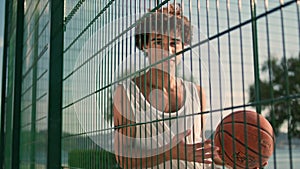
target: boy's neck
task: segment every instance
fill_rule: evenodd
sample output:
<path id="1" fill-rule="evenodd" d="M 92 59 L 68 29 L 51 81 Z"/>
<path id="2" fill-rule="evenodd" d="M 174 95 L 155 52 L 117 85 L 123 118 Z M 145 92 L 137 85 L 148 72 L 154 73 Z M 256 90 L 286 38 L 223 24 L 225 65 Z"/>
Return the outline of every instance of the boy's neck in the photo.
<path id="1" fill-rule="evenodd" d="M 177 79 L 174 75 L 176 74 L 166 72 L 162 70 L 153 68 L 152 68 L 147 72 L 146 76 L 146 80 L 148 85 L 154 87 L 154 88 L 163 89 L 163 88 L 171 90 L 175 90 L 177 86 L 175 85 L 180 85 L 177 83 Z"/>

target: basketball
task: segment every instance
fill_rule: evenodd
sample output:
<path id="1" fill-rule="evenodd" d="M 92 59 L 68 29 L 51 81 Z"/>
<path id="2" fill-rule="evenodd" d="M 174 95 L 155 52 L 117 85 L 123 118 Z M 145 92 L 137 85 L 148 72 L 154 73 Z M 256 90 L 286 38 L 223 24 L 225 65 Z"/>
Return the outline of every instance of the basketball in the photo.
<path id="1" fill-rule="evenodd" d="M 259 168 L 267 164 L 268 159 L 272 155 L 275 141 L 274 136 L 273 129 L 270 123 L 261 115 L 252 111 L 246 110 L 244 111 L 240 111 L 234 112 L 225 117 L 219 124 L 216 129 L 214 137 L 214 142 L 216 146 L 220 147 L 220 158 L 224 160 L 225 165 L 228 165 L 234 168 Z"/>

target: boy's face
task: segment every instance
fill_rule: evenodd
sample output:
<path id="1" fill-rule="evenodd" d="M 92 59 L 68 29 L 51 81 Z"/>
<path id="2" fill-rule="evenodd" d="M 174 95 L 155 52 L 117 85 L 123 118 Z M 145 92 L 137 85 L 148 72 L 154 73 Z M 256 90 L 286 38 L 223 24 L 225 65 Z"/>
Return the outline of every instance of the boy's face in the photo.
<path id="1" fill-rule="evenodd" d="M 159 62 L 163 59 L 166 59 L 166 60 L 161 63 L 155 65 L 154 67 L 159 69 L 163 69 L 165 71 L 169 70 L 169 68 L 173 68 L 178 64 L 182 61 L 181 60 L 182 54 L 179 54 L 175 57 L 170 57 L 171 56 L 183 50 L 184 47 L 182 43 L 181 38 L 176 37 L 171 34 L 169 35 L 171 36 L 165 35 L 151 33 L 149 37 L 149 41 L 146 47 L 146 51 L 148 55 L 150 63 L 151 64 L 153 64 Z M 165 58 L 169 57 L 169 59 Z"/>

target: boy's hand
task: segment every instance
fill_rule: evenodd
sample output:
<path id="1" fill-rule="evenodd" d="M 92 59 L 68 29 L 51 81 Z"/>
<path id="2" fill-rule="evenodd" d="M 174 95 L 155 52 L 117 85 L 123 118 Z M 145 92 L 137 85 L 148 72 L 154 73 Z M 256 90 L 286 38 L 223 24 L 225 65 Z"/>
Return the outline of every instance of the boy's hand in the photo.
<path id="1" fill-rule="evenodd" d="M 192 162 L 196 162 L 210 164 L 212 163 L 211 158 L 217 156 L 219 148 L 217 147 L 212 147 L 211 142 L 211 140 L 207 140 L 204 142 L 200 143 L 190 144 L 186 143 L 184 137 L 185 137 L 191 134 L 191 130 L 187 130 L 189 131 L 181 133 L 177 136 L 173 137 L 173 145 L 176 144 L 176 140 L 179 139 L 179 143 L 170 150 L 172 154 L 172 159 L 178 159 Z"/>
<path id="2" fill-rule="evenodd" d="M 216 156 L 215 156 L 213 161 L 214 161 L 215 164 L 220 165 L 225 165 L 225 164 L 222 160 L 222 158 L 218 155 Z"/>

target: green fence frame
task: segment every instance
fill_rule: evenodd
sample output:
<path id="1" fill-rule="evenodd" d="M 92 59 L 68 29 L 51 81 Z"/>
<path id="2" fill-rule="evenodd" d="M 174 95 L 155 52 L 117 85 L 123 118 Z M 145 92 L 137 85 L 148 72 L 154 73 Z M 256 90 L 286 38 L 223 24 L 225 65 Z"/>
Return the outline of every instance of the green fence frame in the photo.
<path id="1" fill-rule="evenodd" d="M 1 168 L 20 168 L 20 146 L 21 114 L 21 105 L 23 77 L 22 72 L 23 67 L 22 63 L 23 59 L 24 15 L 25 16 L 24 0 L 16 0 L 10 1 L 6 0 L 4 45 L 2 79 L 2 87 L 1 126 L 1 130 L 0 151 L 1 149 L 0 164 Z M 62 89 L 62 63 L 63 57 L 62 53 L 63 35 L 63 5 L 64 1 L 58 0 L 50 0 L 49 3 L 51 13 L 50 22 L 50 40 L 49 57 L 50 61 L 49 74 L 49 104 L 47 112 L 48 116 L 47 145 L 47 168 L 60 168 L 61 164 L 61 133 L 61 111 Z M 37 64 L 32 68 L 33 77 L 32 80 L 32 98 L 31 129 L 32 132 L 29 139 L 30 154 L 28 154 L 32 159 L 28 162 L 30 167 L 31 168 L 35 168 L 35 150 L 36 110 L 37 75 Z M 36 64 L 37 60 L 37 47 L 35 47 L 33 59 Z M 37 33 L 34 33 L 34 41 L 38 40 Z M 32 1 L 27 1 L 27 5 L 31 5 Z M 38 1 L 37 6 L 40 5 Z"/>
<path id="2" fill-rule="evenodd" d="M 62 104 L 62 91 L 63 57 L 63 5 L 63 1 L 59 0 L 51 0 L 50 3 L 50 11 L 51 9 L 50 16 L 51 20 L 50 21 L 50 54 L 49 92 L 49 98 L 48 131 L 48 149 L 47 168 L 61 168 L 61 144 L 62 108 L 61 110 Z"/>

